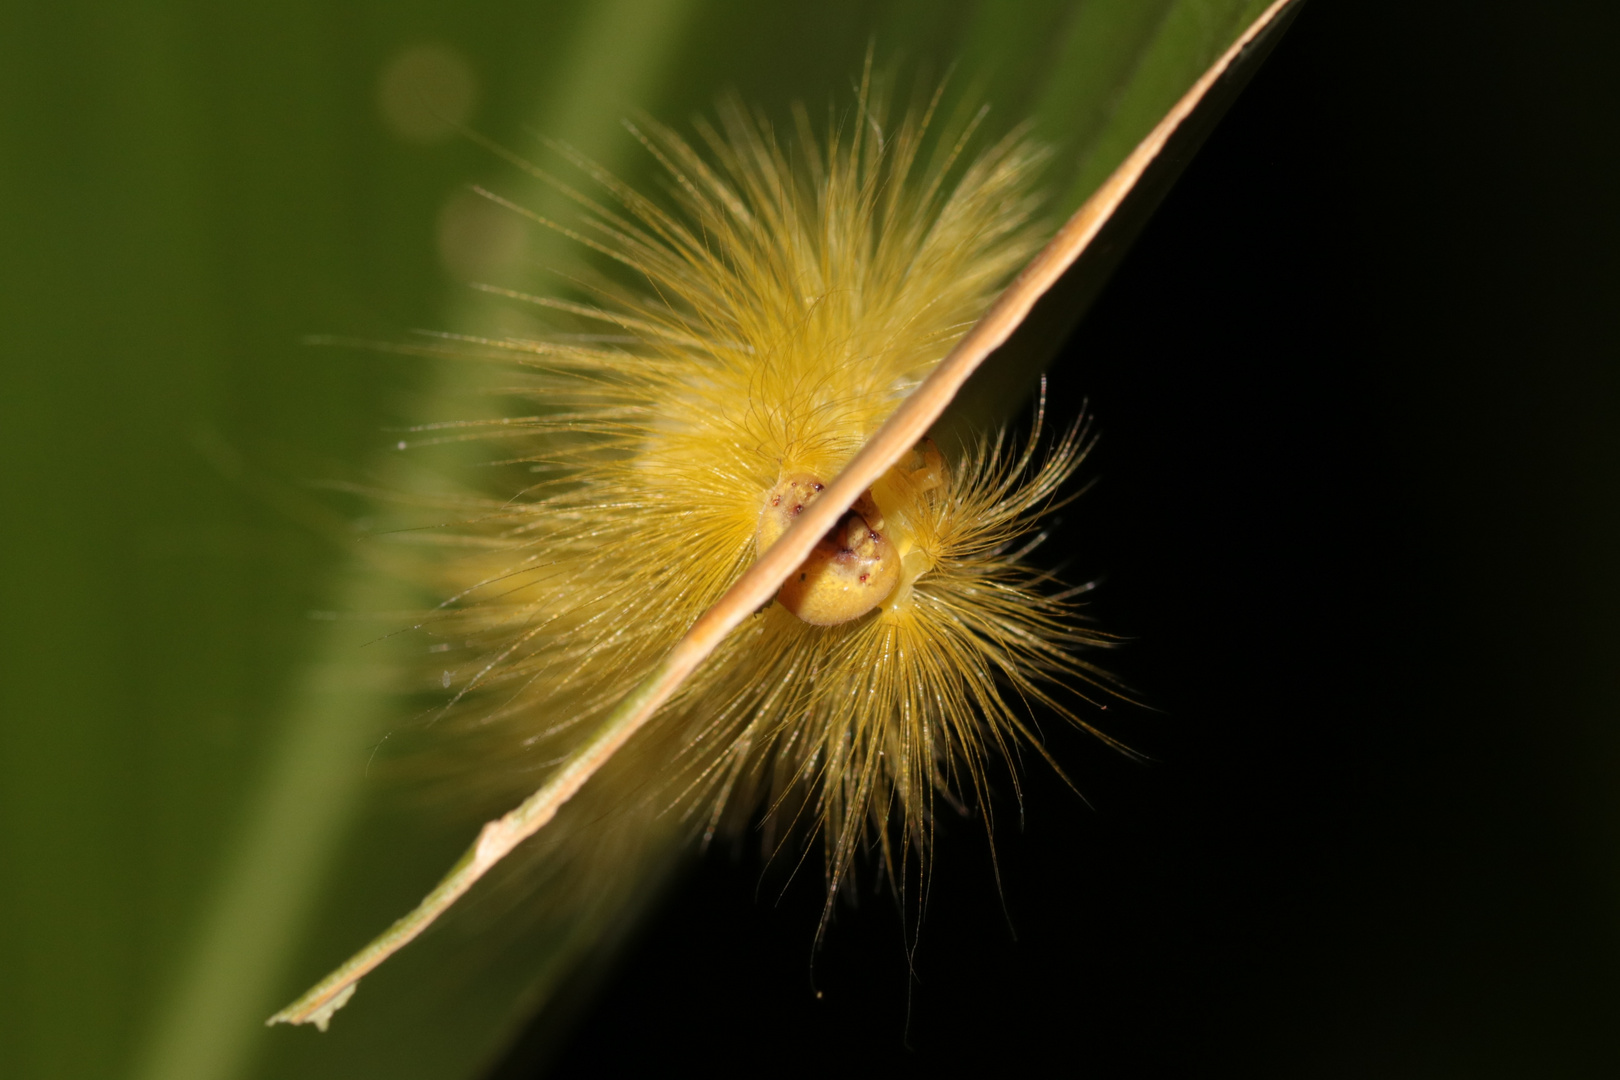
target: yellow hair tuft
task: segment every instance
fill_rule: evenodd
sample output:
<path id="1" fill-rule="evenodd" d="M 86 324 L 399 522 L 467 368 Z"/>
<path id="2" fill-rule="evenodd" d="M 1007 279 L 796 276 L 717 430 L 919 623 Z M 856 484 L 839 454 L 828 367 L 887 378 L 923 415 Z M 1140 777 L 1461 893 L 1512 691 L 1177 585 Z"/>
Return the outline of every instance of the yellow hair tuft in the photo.
<path id="1" fill-rule="evenodd" d="M 434 624 L 465 653 L 457 699 L 483 741 L 536 763 L 557 761 L 738 577 L 804 502 L 842 467 L 990 304 L 1046 236 L 1033 179 L 1044 154 L 1017 131 L 969 158 L 968 137 L 929 140 L 931 109 L 910 113 L 890 132 L 874 94 L 864 93 L 852 120 L 819 139 L 801 109 L 789 142 L 734 101 L 721 106 L 719 127 L 698 125 L 706 154 L 650 120 L 633 129 L 668 172 L 669 205 L 645 197 L 581 160 L 615 205 L 573 196 L 587 212 L 575 235 L 628 273 L 590 276 L 588 301 L 525 298 L 597 333 L 483 343 L 518 364 L 538 414 L 488 428 L 545 480 L 443 537 L 463 552 L 443 565 L 454 598 Z M 1031 700 L 1056 706 L 1049 687 L 1100 675 L 1075 653 L 1101 643 L 1010 549 L 1052 503 L 1085 446 L 1075 430 L 1040 457 L 1038 428 L 1016 454 L 998 437 L 948 460 L 931 442 L 918 447 L 854 507 L 797 575 L 774 603 L 737 630 L 638 738 L 643 796 L 707 834 L 763 812 L 770 833 L 787 836 L 796 824 L 823 833 L 829 891 L 848 879 L 856 851 L 874 845 L 895 877 L 928 850 L 935 792 L 982 804 L 989 761 L 1032 737 L 1021 712 Z M 533 786 L 533 773 L 512 771 L 513 788 Z"/>

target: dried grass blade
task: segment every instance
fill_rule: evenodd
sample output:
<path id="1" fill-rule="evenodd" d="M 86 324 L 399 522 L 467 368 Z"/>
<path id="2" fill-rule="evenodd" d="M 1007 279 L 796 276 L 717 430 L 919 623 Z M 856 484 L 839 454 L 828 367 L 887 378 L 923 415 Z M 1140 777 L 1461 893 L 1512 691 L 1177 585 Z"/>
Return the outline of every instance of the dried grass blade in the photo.
<path id="1" fill-rule="evenodd" d="M 359 980 L 426 929 L 488 870 L 553 818 L 559 808 L 651 718 L 735 627 L 772 598 L 785 580 L 847 509 L 930 430 L 971 374 L 1011 336 L 1033 307 L 1081 255 L 1128 196 L 1174 134 L 1243 52 L 1297 0 L 1275 0 L 1200 78 L 1036 256 L 940 364 L 898 408 L 823 493 L 687 632 L 655 670 L 625 695 L 597 729 L 546 784 L 508 814 L 484 825 L 476 842 L 418 906 L 267 1023 L 315 1023 L 324 1030 L 335 1010 L 345 1004 Z"/>

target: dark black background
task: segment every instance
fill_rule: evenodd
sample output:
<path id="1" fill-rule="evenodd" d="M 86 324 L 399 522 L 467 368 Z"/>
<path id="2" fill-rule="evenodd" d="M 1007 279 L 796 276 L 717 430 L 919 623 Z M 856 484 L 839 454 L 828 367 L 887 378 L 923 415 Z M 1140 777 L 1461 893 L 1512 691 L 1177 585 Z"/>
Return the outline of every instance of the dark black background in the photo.
<path id="1" fill-rule="evenodd" d="M 558 1076 L 683 1072 L 780 1076 L 1052 1069 L 1081 1075 L 1620 1076 L 1620 573 L 1620 367 L 1616 355 L 1615 18 L 1609 5 L 1379 4 L 1313 0 L 1187 171 L 1051 371 L 1055 413 L 1069 416 L 1088 398 L 1103 440 L 1085 472 L 1099 482 L 1067 516 L 1050 549 L 1072 579 L 1103 577 L 1093 613 L 1133 642 L 1108 660 L 1155 710 L 1111 709 L 1105 724 L 1156 759 L 1137 766 L 1049 723 L 1044 726 L 1090 806 L 1030 760 L 1021 823 L 1007 782 L 998 802 L 999 895 L 979 821 L 946 820 L 911 979 L 896 906 L 880 892 L 842 910 L 810 969 L 820 884 L 807 876 L 786 891 L 751 852 L 712 854 L 635 943 L 551 1065 Z M 497 1075 L 534 1076 L 550 1037 L 524 1040 Z"/>

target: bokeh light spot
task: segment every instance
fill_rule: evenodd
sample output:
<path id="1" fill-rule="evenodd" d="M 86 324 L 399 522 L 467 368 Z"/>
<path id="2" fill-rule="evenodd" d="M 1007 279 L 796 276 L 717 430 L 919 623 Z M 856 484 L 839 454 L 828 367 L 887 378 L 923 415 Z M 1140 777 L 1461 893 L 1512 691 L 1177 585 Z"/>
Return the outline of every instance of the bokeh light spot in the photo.
<path id="1" fill-rule="evenodd" d="M 383 68 L 378 80 L 377 97 L 380 114 L 387 128 L 403 141 L 425 144 L 444 140 L 469 119 L 476 104 L 478 87 L 476 77 L 469 63 L 461 54 L 447 45 L 429 43 L 411 47 L 399 53 Z"/>

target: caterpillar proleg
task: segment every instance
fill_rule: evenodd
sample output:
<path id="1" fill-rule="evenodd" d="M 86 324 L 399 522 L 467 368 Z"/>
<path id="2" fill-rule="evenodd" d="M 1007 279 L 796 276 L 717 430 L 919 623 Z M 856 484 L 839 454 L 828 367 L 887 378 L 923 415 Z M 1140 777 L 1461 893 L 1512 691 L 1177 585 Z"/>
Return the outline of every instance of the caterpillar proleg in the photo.
<path id="1" fill-rule="evenodd" d="M 520 296 L 594 334 L 465 343 L 522 367 L 515 389 L 536 401 L 535 415 L 502 427 L 527 445 L 512 456 L 543 478 L 467 526 L 469 548 L 446 618 L 484 659 L 462 689 L 500 693 L 485 730 L 520 724 L 556 763 L 533 796 L 491 823 L 423 904 L 269 1022 L 327 1024 L 364 974 L 415 936 L 599 774 L 643 769 L 663 807 L 703 835 L 750 814 L 821 836 L 829 892 L 846 879 L 863 845 L 896 877 L 928 846 L 935 794 L 979 798 L 987 761 L 1030 736 L 1019 699 L 1051 702 L 1050 685 L 1100 677 L 1075 650 L 1102 642 L 1016 558 L 1016 543 L 1077 466 L 1085 441 L 1073 431 L 1043 455 L 1036 440 L 939 448 L 926 435 L 953 395 L 1097 234 L 1175 129 L 1285 0 L 1260 19 L 1188 93 L 1086 204 L 1043 246 L 1032 180 L 1040 154 L 1017 132 L 970 156 L 961 138 L 924 153 L 931 110 L 908 114 L 890 131 L 880 97 L 864 89 L 849 123 L 818 133 L 802 111 L 788 140 L 736 103 L 722 108 L 720 127 L 699 125 L 702 151 L 652 121 L 633 129 L 667 170 L 670 197 L 654 200 L 577 160 L 610 199 L 580 197 L 588 222 L 570 234 L 641 279 L 592 278 L 590 302 Z"/>

